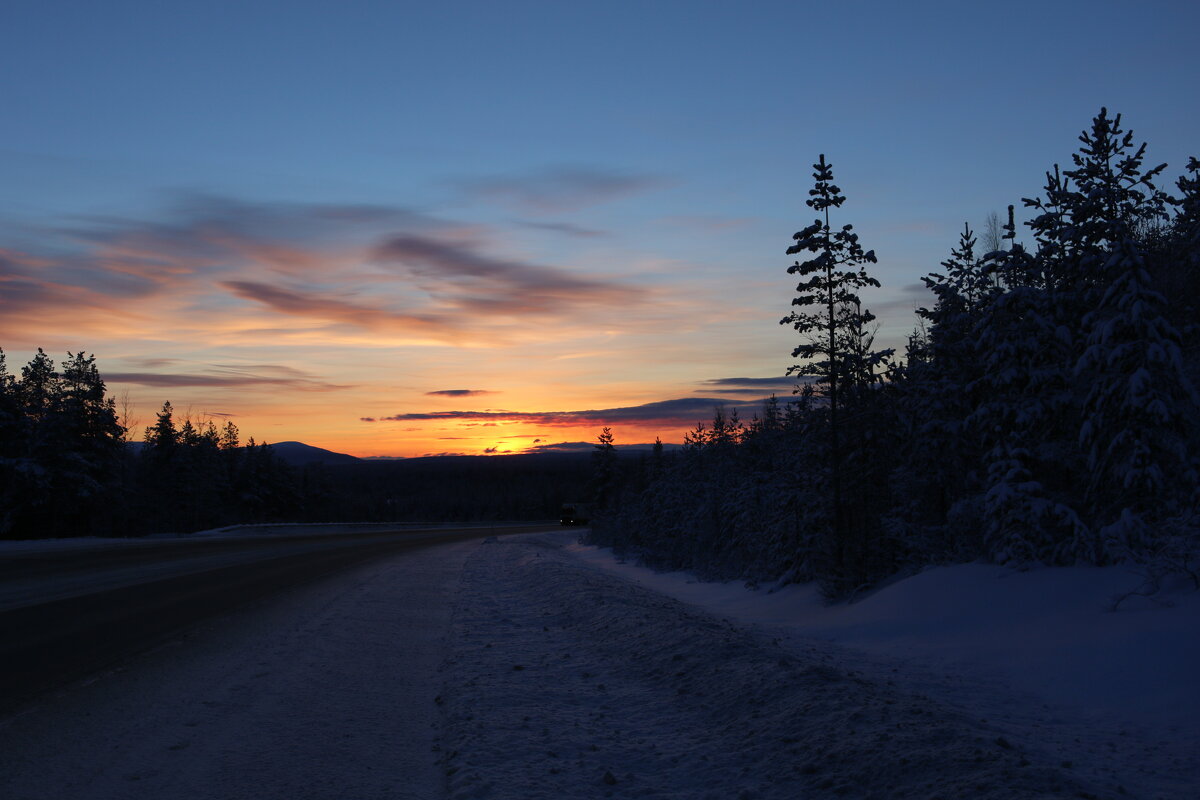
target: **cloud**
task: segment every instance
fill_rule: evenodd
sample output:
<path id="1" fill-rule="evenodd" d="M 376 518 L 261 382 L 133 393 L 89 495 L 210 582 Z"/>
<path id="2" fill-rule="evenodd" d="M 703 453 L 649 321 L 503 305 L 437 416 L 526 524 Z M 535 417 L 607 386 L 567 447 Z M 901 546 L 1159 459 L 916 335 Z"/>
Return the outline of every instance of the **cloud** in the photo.
<path id="1" fill-rule="evenodd" d="M 441 390 L 426 392 L 425 395 L 436 396 L 465 397 L 493 394 L 497 392 L 486 390 L 457 389 L 452 389 L 448 390 Z"/>
<path id="2" fill-rule="evenodd" d="M 793 376 L 782 376 L 778 377 L 764 377 L 760 378 L 738 377 L 709 379 L 701 382 L 709 386 L 736 387 L 743 388 L 771 387 L 795 383 L 797 379 Z"/>
<path id="3" fill-rule="evenodd" d="M 726 395 L 740 395 L 761 397 L 763 389 L 754 388 L 736 389 L 738 388 L 724 389 L 705 388 L 694 390 L 697 393 L 710 393 Z M 791 393 L 790 387 L 786 393 Z"/>
<path id="4" fill-rule="evenodd" d="M 518 220 L 513 223 L 523 227 L 557 233 L 576 238 L 594 238 L 610 236 L 609 232 L 586 228 L 569 223 L 561 222 L 542 222 Z"/>
<path id="5" fill-rule="evenodd" d="M 412 234 L 389 237 L 375 249 L 375 259 L 417 279 L 423 289 L 436 298 L 473 313 L 489 315 L 500 314 L 555 312 L 582 306 L 610 307 L 614 304 L 640 303 L 644 291 L 618 282 L 582 277 L 563 270 L 484 255 L 468 245 Z"/>
<path id="6" fill-rule="evenodd" d="M 577 210 L 615 200 L 625 196 L 665 186 L 670 182 L 660 176 L 638 174 L 588 167 L 556 167 L 520 175 L 487 177 L 461 181 L 461 185 L 474 197 L 541 213 L 553 213 Z"/>
<path id="7" fill-rule="evenodd" d="M 360 421 L 367 422 L 377 422 L 376 418 L 372 417 L 360 417 Z"/>
<path id="8" fill-rule="evenodd" d="M 341 266 L 361 260 L 361 243 L 384 230 L 428 230 L 454 229 L 455 225 L 403 208 L 356 204 L 334 205 L 242 201 L 231 198 L 188 192 L 171 193 L 159 214 L 146 220 L 101 215 L 78 217 L 56 231 L 76 248 L 74 281 L 88 285 L 100 283 L 117 294 L 176 286 L 180 282 L 219 272 L 252 269 L 293 276 L 327 272 L 331 266 Z"/>
<path id="9" fill-rule="evenodd" d="M 312 204 L 272 201 L 249 202 L 231 197 L 184 190 L 167 193 L 160 220 L 154 221 L 115 216 L 90 215 L 75 217 L 76 226 L 61 228 L 73 237 L 102 242 L 127 239 L 132 235 L 157 240 L 172 252 L 221 253 L 243 241 L 324 241 L 330 233 L 343 234 L 355 228 L 365 231 L 393 228 L 429 230 L 456 227 L 452 224 L 406 207 L 365 204 Z"/>
<path id="10" fill-rule="evenodd" d="M 813 379 L 807 376 L 780 376 L 759 378 L 743 377 L 717 378 L 701 381 L 705 388 L 694 390 L 698 393 L 709 393 L 736 396 L 746 396 L 761 397 L 765 393 L 780 395 L 791 395 L 798 384 L 809 382 Z"/>
<path id="11" fill-rule="evenodd" d="M 403 313 L 352 301 L 330 297 L 324 292 L 295 288 L 289 288 L 252 281 L 232 280 L 219 283 L 237 297 L 259 303 L 279 313 L 355 327 L 428 337 L 443 340 L 458 340 L 460 333 L 450 319 L 443 315 Z"/>
<path id="12" fill-rule="evenodd" d="M 199 332 L 217 329 L 241 336 L 301 337 L 318 330 L 329 338 L 355 339 L 364 331 L 387 334 L 410 343 L 495 344 L 531 336 L 530 317 L 546 323 L 540 333 L 559 330 L 553 323 L 569 323 L 613 308 L 653 307 L 653 291 L 616 280 L 501 255 L 487 228 L 432 217 L 401 207 L 248 202 L 182 192 L 157 214 L 141 219 L 90 216 L 72 218 L 68 224 L 43 229 L 37 253 L 0 249 L 0 335 L 10 340 L 69 328 L 90 333 L 100 330 L 138 336 L 164 327 Z M 239 301 L 257 305 L 256 318 Z M 289 324 L 272 323 L 271 316 L 287 317 Z"/>
<path id="13" fill-rule="evenodd" d="M 19 332 L 23 328 L 35 328 L 42 317 L 55 324 L 64 319 L 73 319 L 72 330 L 84 327 L 89 316 L 106 315 L 105 323 L 110 326 L 116 321 L 110 317 L 118 317 L 127 322 L 136 316 L 113 301 L 144 294 L 142 286 L 114 294 L 112 286 L 105 285 L 103 281 L 77 281 L 75 262 L 69 259 L 62 263 L 51 256 L 41 256 L 9 249 L 0 249 L 0 333 Z"/>
<path id="14" fill-rule="evenodd" d="M 736 409 L 747 418 L 761 408 L 761 402 L 731 401 L 726 398 L 701 398 L 682 398 L 648 403 L 636 406 L 589 410 L 536 412 L 524 412 L 504 410 L 462 411 L 440 411 L 398 414 L 380 418 L 383 421 L 454 420 L 524 421 L 549 426 L 604 425 L 622 423 L 658 423 L 692 425 L 697 421 L 709 418 L 717 406 L 731 410 Z"/>
<path id="15" fill-rule="evenodd" d="M 140 357 L 136 356 L 132 357 L 125 357 L 126 362 L 135 364 L 147 369 L 160 369 L 173 366 L 177 364 L 183 363 L 181 360 L 172 358 L 148 357 Z"/>
<path id="16" fill-rule="evenodd" d="M 594 443 L 586 442 L 561 442 L 550 444 L 542 444 L 528 448 L 525 452 L 530 453 L 585 453 L 593 451 L 595 447 Z"/>
<path id="17" fill-rule="evenodd" d="M 302 391 L 329 391 L 352 388 L 348 386 L 325 382 L 309 374 L 289 367 L 273 365 L 256 365 L 244 367 L 214 365 L 202 372 L 190 374 L 147 372 L 105 372 L 102 376 L 107 382 L 128 383 L 158 387 L 219 387 L 280 386 Z"/>

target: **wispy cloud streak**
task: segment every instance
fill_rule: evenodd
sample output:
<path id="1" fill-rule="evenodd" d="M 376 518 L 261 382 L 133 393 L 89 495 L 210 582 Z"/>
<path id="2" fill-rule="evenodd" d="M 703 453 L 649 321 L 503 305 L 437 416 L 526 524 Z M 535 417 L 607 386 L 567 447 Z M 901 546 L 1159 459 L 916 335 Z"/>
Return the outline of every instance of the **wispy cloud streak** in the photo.
<path id="1" fill-rule="evenodd" d="M 410 234 L 391 237 L 377 248 L 375 255 L 380 261 L 417 278 L 431 294 L 479 313 L 537 313 L 570 307 L 636 303 L 640 300 L 638 291 L 621 283 L 581 277 L 563 270 L 486 256 L 469 247 L 424 236 Z"/>
<path id="2" fill-rule="evenodd" d="M 763 377 L 757 378 L 739 377 L 709 379 L 702 382 L 706 385 L 715 386 L 748 388 L 761 387 L 772 387 L 796 383 L 797 378 L 793 376 L 781 376 L 777 377 Z"/>
<path id="3" fill-rule="evenodd" d="M 311 328 L 349 337 L 352 330 L 384 333 L 408 343 L 493 344 L 509 336 L 528 335 L 531 318 L 545 322 L 542 332 L 616 305 L 629 309 L 645 304 L 653 292 L 602 276 L 496 255 L 502 245 L 483 228 L 438 219 L 408 209 L 366 205 L 314 205 L 247 202 L 201 195 L 183 195 L 163 211 L 163 219 L 84 217 L 48 231 L 45 252 L 34 253 L 0 249 L 0 318 L 0 335 L 35 329 L 41 317 L 56 319 L 67 309 L 81 329 L 110 324 L 113 316 L 123 317 L 134 336 L 138 329 L 190 323 L 197 329 L 244 315 L 244 300 L 259 307 L 256 330 L 270 330 L 269 315 L 281 315 Z"/>
<path id="4" fill-rule="evenodd" d="M 283 387 L 303 391 L 329 391 L 353 388 L 349 386 L 330 383 L 293 368 L 273 365 L 261 365 L 257 368 L 213 367 L 198 373 L 120 372 L 105 372 L 102 377 L 109 383 L 127 383 L 158 387 L 216 387 L 225 388 L 267 386 Z"/>
<path id="5" fill-rule="evenodd" d="M 715 408 L 737 409 L 740 414 L 751 414 L 760 409 L 764 397 L 757 402 L 731 401 L 726 398 L 680 398 L 653 402 L 635 406 L 601 409 L 566 411 L 528 412 L 489 409 L 480 411 L 439 411 L 398 414 L 379 418 L 380 421 L 478 421 L 482 420 L 501 421 L 520 421 L 549 426 L 574 426 L 591 424 L 634 423 L 664 423 L 690 425 L 711 416 Z"/>
<path id="6" fill-rule="evenodd" d="M 495 392 L 487 390 L 457 389 L 439 390 L 426 392 L 425 394 L 431 396 L 466 397 L 494 394 Z"/>
<path id="7" fill-rule="evenodd" d="M 588 228 L 565 222 L 541 222 L 525 220 L 518 220 L 514 223 L 522 227 L 556 233 L 575 238 L 597 238 L 609 236 L 609 232 Z"/>

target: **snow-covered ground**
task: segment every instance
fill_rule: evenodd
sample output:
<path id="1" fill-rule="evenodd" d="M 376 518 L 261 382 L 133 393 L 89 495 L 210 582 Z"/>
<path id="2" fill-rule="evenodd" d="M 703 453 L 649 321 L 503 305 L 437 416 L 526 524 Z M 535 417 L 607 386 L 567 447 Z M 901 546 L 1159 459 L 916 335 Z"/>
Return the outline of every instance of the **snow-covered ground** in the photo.
<path id="1" fill-rule="evenodd" d="M 894 584 L 854 604 L 828 607 L 802 586 L 771 594 L 732 584 L 705 584 L 620 563 L 607 551 L 574 544 L 574 532 L 502 538 L 479 548 L 466 562 L 442 696 L 447 718 L 443 755 L 452 798 L 665 797 L 691 798 L 902 797 L 1200 797 L 1197 687 L 1200 604 L 1195 594 L 1171 595 L 1172 607 L 1126 601 L 1119 612 L 1108 611 L 1113 593 L 1136 586 L 1136 578 L 1120 570 L 1046 570 L 1018 573 L 978 564 L 936 569 Z"/>
<path id="2" fill-rule="evenodd" d="M 778 629 L 782 633 L 833 641 L 884 656 L 955 670 L 1098 718 L 1152 725 L 1200 737 L 1200 593 L 1188 590 L 1164 592 L 1156 597 L 1129 596 L 1113 611 L 1113 599 L 1139 587 L 1142 580 L 1131 567 L 1089 568 L 1047 568 L 1019 571 L 993 565 L 971 564 L 932 568 L 886 587 L 854 603 L 825 605 L 814 586 L 789 586 L 775 592 L 748 589 L 740 583 L 703 583 L 686 573 L 658 573 L 614 557 L 611 550 L 571 543 L 566 548 L 579 559 L 723 616 Z"/>
<path id="3" fill-rule="evenodd" d="M 1132 587 L 1134 578 L 1118 570 L 1008 571 L 978 564 L 930 570 L 850 604 L 826 607 L 803 586 L 772 593 L 651 572 L 575 542 L 578 533 L 555 531 L 433 547 L 380 560 L 210 622 L 159 648 L 0 720 L 0 798 L 17 800 L 71 799 L 394 798 L 779 798 L 1200 798 L 1200 728 L 1196 686 L 1200 596 L 1182 592 L 1165 596 L 1171 608 L 1140 599 L 1108 612 L 1113 592 Z"/>

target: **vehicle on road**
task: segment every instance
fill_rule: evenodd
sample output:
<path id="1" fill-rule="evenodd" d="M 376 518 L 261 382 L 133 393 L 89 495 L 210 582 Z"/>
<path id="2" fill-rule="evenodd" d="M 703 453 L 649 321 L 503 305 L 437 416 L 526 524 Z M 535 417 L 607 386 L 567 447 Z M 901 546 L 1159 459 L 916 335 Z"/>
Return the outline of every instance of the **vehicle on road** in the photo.
<path id="1" fill-rule="evenodd" d="M 590 508 L 588 504 L 582 503 L 563 503 L 560 521 L 561 526 L 580 526 L 589 524 L 590 518 Z"/>

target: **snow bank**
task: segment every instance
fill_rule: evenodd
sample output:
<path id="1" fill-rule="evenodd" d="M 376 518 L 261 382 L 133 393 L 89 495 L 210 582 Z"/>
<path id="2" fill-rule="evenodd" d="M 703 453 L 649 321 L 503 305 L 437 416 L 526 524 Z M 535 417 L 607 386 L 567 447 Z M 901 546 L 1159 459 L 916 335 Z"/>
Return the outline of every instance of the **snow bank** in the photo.
<path id="1" fill-rule="evenodd" d="M 656 588 L 626 579 L 599 564 L 630 573 L 607 556 L 569 544 L 573 533 L 508 537 L 478 546 L 465 565 L 440 702 L 446 716 L 442 760 L 452 798 L 655 797 L 666 798 L 933 797 L 958 798 L 1187 796 L 1197 785 L 1148 760 L 1141 740 L 1121 740 L 1104 732 L 1060 728 L 1048 736 L 1036 719 L 989 719 L 982 704 L 962 705 L 913 689 L 901 667 L 865 662 L 843 647 L 815 639 L 799 639 L 718 616 L 655 590 L 673 581 L 680 592 L 700 594 L 721 608 L 766 619 L 784 606 L 754 610 L 739 587 L 688 584 L 670 576 L 639 575 Z M 818 608 L 801 592 L 778 596 L 753 593 L 770 604 L 793 603 L 817 619 Z M 883 612 L 856 620 L 863 642 L 887 628 Z"/>
<path id="2" fill-rule="evenodd" d="M 1200 593 L 1181 591 L 1152 599 L 1131 597 L 1112 612 L 1113 598 L 1139 586 L 1140 578 L 1127 567 L 1038 569 L 1021 572 L 991 565 L 970 564 L 933 568 L 890 585 L 854 603 L 826 606 L 812 586 L 791 586 L 774 593 L 746 588 L 739 583 L 701 583 L 688 573 L 660 573 L 616 559 L 610 550 L 573 543 L 566 550 L 582 561 L 737 621 L 761 624 L 793 635 L 819 638 L 941 670 L 949 668 L 1071 709 L 1080 714 L 1178 731 L 1200 741 Z"/>

